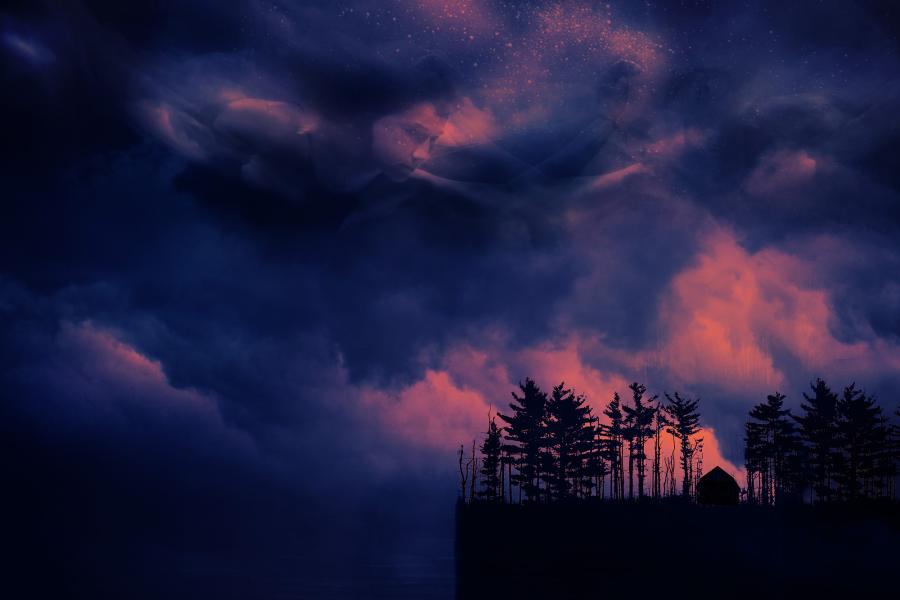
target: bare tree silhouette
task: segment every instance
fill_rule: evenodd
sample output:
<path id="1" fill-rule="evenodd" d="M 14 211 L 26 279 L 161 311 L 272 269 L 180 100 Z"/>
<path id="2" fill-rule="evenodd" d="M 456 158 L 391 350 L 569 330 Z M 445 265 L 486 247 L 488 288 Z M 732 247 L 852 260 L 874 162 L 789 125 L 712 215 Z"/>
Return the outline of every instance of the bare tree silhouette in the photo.
<path id="1" fill-rule="evenodd" d="M 653 498 L 658 499 L 663 496 L 661 473 L 662 434 L 666 427 L 670 425 L 669 421 L 664 410 L 657 406 L 654 418 L 654 451 L 653 470 L 652 493 Z"/>
<path id="2" fill-rule="evenodd" d="M 680 441 L 681 457 L 681 466 L 683 471 L 682 488 L 682 496 L 686 497 L 690 496 L 692 479 L 694 446 L 691 439 L 699 430 L 700 416 L 698 411 L 699 399 L 682 398 L 676 391 L 672 396 L 665 394 L 668 402 L 663 408 L 670 417 L 671 425 L 668 432 Z"/>
<path id="3" fill-rule="evenodd" d="M 469 470 L 470 464 L 465 458 L 464 445 L 461 443 L 458 453 L 458 461 L 460 481 L 460 498 L 464 503 L 467 499 L 467 483 L 469 475 Z"/>

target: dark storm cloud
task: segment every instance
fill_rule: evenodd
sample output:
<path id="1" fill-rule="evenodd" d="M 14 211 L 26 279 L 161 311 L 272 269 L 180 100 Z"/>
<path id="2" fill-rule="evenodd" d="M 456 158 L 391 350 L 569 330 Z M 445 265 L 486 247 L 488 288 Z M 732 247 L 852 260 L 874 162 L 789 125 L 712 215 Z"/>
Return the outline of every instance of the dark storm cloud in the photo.
<path id="1" fill-rule="evenodd" d="M 441 180 L 386 181 L 373 150 L 373 122 L 421 103 L 434 103 L 441 122 L 456 102 L 492 85 L 469 61 L 491 44 L 480 33 L 469 46 L 447 43 L 459 26 L 479 31 L 478 23 L 399 6 L 374 10 L 362 3 L 338 10 L 324 5 L 262 6 L 250 2 L 219 11 L 197 2 L 169 9 L 88 3 L 65 14 L 24 9 L 8 17 L 7 40 L 32 40 L 55 64 L 34 65 L 15 50 L 5 53 L 22 93 L 9 115 L 22 114 L 37 98 L 63 127 L 31 131 L 31 143 L 56 153 L 90 138 L 109 149 L 146 132 L 147 109 L 158 119 L 154 133 L 193 165 L 182 168 L 150 151 L 90 167 L 112 173 L 100 190 L 85 184 L 84 167 L 46 190 L 34 189 L 27 180 L 9 179 L 21 202 L 12 207 L 6 256 L 8 272 L 40 289 L 101 280 L 118 294 L 121 314 L 139 308 L 182 337 L 217 347 L 219 338 L 205 331 L 228 330 L 245 344 L 260 333 L 280 339 L 312 332 L 331 340 L 353 379 L 415 377 L 422 348 L 447 342 L 469 328 L 499 323 L 524 342 L 544 337 L 574 277 L 593 272 L 583 305 L 564 304 L 572 328 L 602 331 L 614 345 L 638 348 L 652 338 L 658 296 L 695 250 L 693 225 L 702 232 L 691 199 L 723 219 L 751 227 L 757 246 L 799 229 L 849 224 L 893 228 L 895 191 L 886 149 L 892 143 L 891 100 L 874 99 L 870 83 L 857 94 L 831 83 L 814 94 L 798 95 L 767 75 L 771 62 L 807 81 L 821 78 L 817 65 L 801 66 L 815 40 L 778 34 L 761 57 L 769 31 L 793 17 L 773 8 L 766 23 L 752 11 L 735 13 L 719 34 L 709 30 L 725 9 L 700 6 L 667 16 L 656 11 L 629 15 L 636 27 L 650 22 L 674 57 L 658 72 L 639 62 L 643 40 L 622 29 L 626 49 L 604 48 L 590 103 L 577 90 L 567 106 L 577 112 L 515 128 L 500 125 L 487 142 L 446 148 L 425 160 Z M 597 244 L 567 239 L 572 230 L 556 217 L 576 184 L 633 167 L 634 209 L 617 208 L 617 189 L 578 196 L 586 224 L 579 236 L 596 236 Z M 173 356 L 164 361 L 180 381 L 214 385 L 197 362 Z M 870 48 L 845 30 L 828 38 L 857 55 Z M 478 17 L 509 27 L 511 13 L 486 4 Z M 235 307 L 192 318 L 206 303 L 204 291 Z M 553 36 L 556 17 L 529 6 L 527 13 Z M 270 378 L 248 378 L 226 395 L 242 395 Z M 742 31 L 751 37 L 747 47 L 721 54 Z M 445 28 L 423 45 L 429 18 L 436 18 Z M 483 98 L 480 105 L 502 122 L 504 106 Z M 648 206 L 670 204 L 672 195 L 690 198 L 653 214 Z M 158 356 L 178 343 L 163 337 L 154 348 Z M 638 114 L 622 118 L 621 105 L 641 104 Z M 687 139 L 670 157 L 663 141 Z M 27 221 L 43 225 L 37 235 L 16 226 Z M 563 81 L 578 71 L 555 62 Z M 516 289 L 548 290 L 523 299 Z M 691 41 L 703 29 L 702 54 Z M 637 300 L 621 291 L 641 285 Z M 531 266 L 550 256 L 552 268 Z M 199 25 L 211 13 L 217 27 Z"/>
<path id="2" fill-rule="evenodd" d="M 793 398 L 815 375 L 859 376 L 883 395 L 891 392 L 898 341 L 898 107 L 896 39 L 887 5 L 834 3 L 745 7 L 708 3 L 622 5 L 597 10 L 585 4 L 470 2 L 464 12 L 447 2 L 196 3 L 27 4 L 4 10 L 0 32 L 3 208 L 0 224 L 0 282 L 5 429 L 34 464 L 82 473 L 99 487 L 107 455 L 117 474 L 145 464 L 150 484 L 122 474 L 122 485 L 159 500 L 170 482 L 189 485 L 194 515 L 207 495 L 228 495 L 231 486 L 260 491 L 237 495 L 253 514 L 272 496 L 324 511 L 313 490 L 382 489 L 422 480 L 429 491 L 450 489 L 451 448 L 407 435 L 402 410 L 426 422 L 430 405 L 449 406 L 445 419 L 501 401 L 498 390 L 546 364 L 579 374 L 603 397 L 633 377 L 704 397 L 704 414 L 731 459 L 739 458 L 741 418 L 767 385 L 783 385 Z M 417 461 L 432 452 L 442 459 L 440 476 L 425 476 Z M 378 495 L 387 505 L 410 489 Z M 810 342 L 796 340 L 810 329 L 823 331 Z"/>
<path id="3" fill-rule="evenodd" d="M 44 175 L 47 169 L 58 170 L 79 157 L 131 145 L 137 141 L 126 118 L 127 95 L 120 63 L 110 56 L 110 50 L 119 50 L 94 36 L 94 29 L 76 16 L 68 23 L 62 15 L 43 12 L 32 3 L 0 16 L 0 83 L 4 91 L 0 99 L 0 117 L 5 133 L 0 143 L 0 168 L 4 174 Z M 77 30 L 79 25 L 87 29 L 83 34 Z"/>

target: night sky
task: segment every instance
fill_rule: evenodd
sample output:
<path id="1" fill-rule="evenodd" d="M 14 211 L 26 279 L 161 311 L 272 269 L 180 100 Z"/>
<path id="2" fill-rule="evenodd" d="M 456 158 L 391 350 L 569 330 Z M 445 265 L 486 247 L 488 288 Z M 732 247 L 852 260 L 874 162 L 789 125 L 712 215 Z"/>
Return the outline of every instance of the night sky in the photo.
<path id="1" fill-rule="evenodd" d="M 54 576 L 30 585 L 102 597 L 282 597 L 353 597 L 386 572 L 405 581 L 426 579 L 438 598 L 451 553 L 457 448 L 485 430 L 490 410 L 505 409 L 516 384 L 529 375 L 546 388 L 564 379 L 598 408 L 633 380 L 701 399 L 707 466 L 721 465 L 741 479 L 743 426 L 748 409 L 778 389 L 795 408 L 812 378 L 823 377 L 836 388 L 855 381 L 893 412 L 900 378 L 900 15 L 894 2 L 513 2 L 432 0 L 112 2 L 15 2 L 0 9 L 0 419 L 6 498 L 19 525 L 23 565 L 38 558 Z M 312 585 L 310 576 L 337 565 L 353 571 Z"/>

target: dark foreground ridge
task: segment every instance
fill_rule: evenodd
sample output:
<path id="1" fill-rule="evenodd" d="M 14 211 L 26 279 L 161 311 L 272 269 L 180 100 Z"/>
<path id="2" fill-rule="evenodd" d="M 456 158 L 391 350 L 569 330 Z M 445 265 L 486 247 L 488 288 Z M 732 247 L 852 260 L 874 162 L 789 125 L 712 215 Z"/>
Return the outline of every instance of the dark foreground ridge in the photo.
<path id="1" fill-rule="evenodd" d="M 587 500 L 546 504 L 505 505 L 493 503 L 459 503 L 457 507 L 457 594 L 458 600 L 512 598 L 714 598 L 860 598 L 872 593 L 882 597 L 899 597 L 896 571 L 900 565 L 900 507 L 896 502 L 859 505 L 792 506 L 780 508 L 751 506 L 702 506 L 674 499 L 660 502 L 632 503 Z"/>

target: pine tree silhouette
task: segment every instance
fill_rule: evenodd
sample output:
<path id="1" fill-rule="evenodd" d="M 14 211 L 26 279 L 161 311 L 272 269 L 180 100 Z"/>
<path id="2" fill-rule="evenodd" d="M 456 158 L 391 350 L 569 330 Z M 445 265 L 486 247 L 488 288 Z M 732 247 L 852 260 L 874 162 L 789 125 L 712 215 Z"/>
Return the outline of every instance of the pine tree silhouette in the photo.
<path id="1" fill-rule="evenodd" d="M 876 405 L 874 399 L 867 396 L 852 383 L 845 388 L 837 403 L 837 439 L 840 450 L 836 455 L 835 468 L 835 480 L 840 493 L 840 499 L 855 502 L 874 491 L 873 483 L 877 474 L 877 458 L 881 448 L 881 408 Z"/>
<path id="2" fill-rule="evenodd" d="M 890 494 L 890 480 L 895 475 L 894 462 L 891 449 L 891 435 L 890 424 L 875 399 L 867 395 L 852 383 L 845 388 L 837 403 L 837 438 L 840 451 L 836 462 L 835 477 L 840 499 L 850 502 L 866 499 L 886 497 Z"/>
<path id="3" fill-rule="evenodd" d="M 628 385 L 633 397 L 627 405 L 616 392 L 602 411 L 609 423 L 600 424 L 583 396 L 559 383 L 549 396 L 529 377 L 512 394 L 511 415 L 497 414 L 506 425 L 502 429 L 490 415 L 478 458 L 474 439 L 469 457 L 463 446 L 458 450 L 461 501 L 513 502 L 514 486 L 518 487 L 518 502 L 555 501 L 605 495 L 605 479 L 609 475 L 609 499 L 625 499 L 625 446 L 628 450 L 628 498 L 646 498 L 646 444 L 653 440 L 651 495 L 655 498 L 675 494 L 675 465 L 680 463 L 682 474 L 681 496 L 690 497 L 703 473 L 703 438 L 695 438 L 700 429 L 699 400 L 666 393 L 667 404 L 654 404 L 658 396 L 646 397 L 646 386 L 637 382 Z M 900 443 L 900 425 L 891 422 L 874 399 L 851 383 L 838 397 L 821 378 L 816 380 L 801 404 L 802 415 L 795 416 L 784 406 L 786 397 L 777 391 L 750 410 L 745 428 L 746 498 L 750 504 L 774 505 L 802 500 L 802 492 L 811 486 L 815 503 L 893 498 Z M 663 456 L 662 433 L 672 436 L 671 456 Z M 676 464 L 676 439 L 680 448 L 680 460 Z"/>
<path id="4" fill-rule="evenodd" d="M 540 484 L 542 477 L 542 467 L 545 462 L 547 401 L 547 396 L 532 379 L 528 378 L 519 385 L 522 396 L 512 392 L 514 402 L 509 404 L 512 411 L 512 415 L 497 414 L 506 424 L 506 439 L 512 442 L 503 446 L 512 459 L 517 471 L 512 475 L 512 479 L 530 502 L 541 500 L 542 489 Z"/>
<path id="5" fill-rule="evenodd" d="M 897 492 L 894 488 L 898 471 L 898 463 L 900 463 L 900 409 L 897 409 L 893 415 L 897 418 L 896 422 L 888 426 L 888 439 L 886 453 L 887 455 L 885 472 L 889 488 L 886 492 L 886 495 L 894 500 Z"/>
<path id="6" fill-rule="evenodd" d="M 501 433 L 496 424 L 495 418 L 491 418 L 480 450 L 483 457 L 480 472 L 482 480 L 482 488 L 479 492 L 479 497 L 484 500 L 493 502 L 499 500 L 502 494 L 501 473 Z"/>
<path id="7" fill-rule="evenodd" d="M 645 444 L 650 439 L 654 432 L 653 423 L 657 409 L 651 403 L 657 399 L 656 395 L 645 401 L 646 386 L 634 381 L 629 387 L 632 392 L 632 406 L 623 405 L 623 410 L 626 416 L 628 438 L 630 442 L 629 476 L 632 477 L 632 463 L 637 466 L 638 498 L 644 498 L 644 485 L 646 474 L 645 470 L 646 460 Z M 633 496 L 630 486 L 630 495 Z"/>
<path id="8" fill-rule="evenodd" d="M 794 417 L 800 426 L 800 433 L 808 452 L 809 474 L 816 501 L 821 502 L 830 502 L 834 497 L 834 473 L 838 458 L 838 442 L 835 435 L 837 427 L 837 397 L 822 379 L 817 379 L 815 383 L 810 385 L 814 395 L 802 394 L 807 403 L 801 403 L 803 415 Z"/>
<path id="9" fill-rule="evenodd" d="M 590 413 L 584 396 L 576 396 L 572 390 L 564 387 L 563 382 L 553 388 L 547 406 L 547 429 L 546 440 L 549 451 L 545 455 L 547 462 L 544 471 L 547 484 L 553 499 L 566 499 L 572 495 L 573 483 L 583 484 L 584 474 L 586 466 L 582 459 L 583 455 L 590 447 L 593 436 Z"/>
<path id="10" fill-rule="evenodd" d="M 624 450 L 625 432 L 624 417 L 621 407 L 621 400 L 618 393 L 614 393 L 613 399 L 608 403 L 603 412 L 609 419 L 609 424 L 600 426 L 602 435 L 604 439 L 604 450 L 610 465 L 611 480 L 610 484 L 611 488 L 610 495 L 613 500 L 620 500 L 624 498 Z"/>
<path id="11" fill-rule="evenodd" d="M 775 394 L 767 396 L 767 401 L 756 406 L 749 413 L 750 420 L 747 424 L 747 428 L 745 457 L 747 461 L 748 481 L 748 491 L 751 501 L 758 501 L 765 505 L 776 504 L 799 491 L 799 443 L 795 427 L 789 410 L 783 408 L 786 396 L 776 391 Z"/>
<path id="12" fill-rule="evenodd" d="M 880 410 L 879 419 L 879 424 L 874 441 L 876 449 L 875 464 L 875 469 L 872 475 L 874 489 L 868 494 L 877 498 L 892 499 L 895 480 L 897 474 L 895 445 L 892 440 L 892 428 L 889 418 Z"/>

